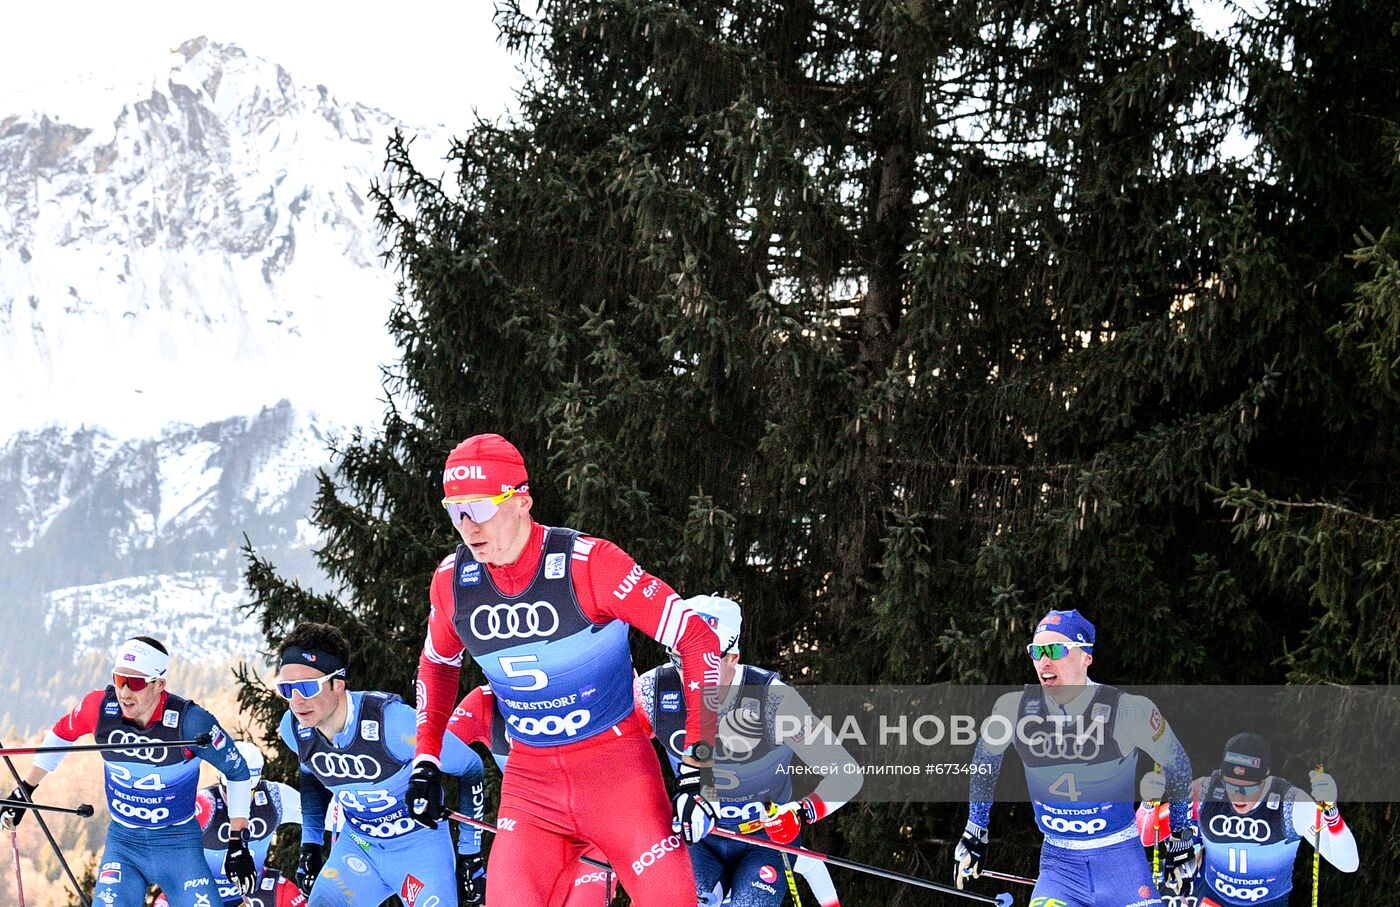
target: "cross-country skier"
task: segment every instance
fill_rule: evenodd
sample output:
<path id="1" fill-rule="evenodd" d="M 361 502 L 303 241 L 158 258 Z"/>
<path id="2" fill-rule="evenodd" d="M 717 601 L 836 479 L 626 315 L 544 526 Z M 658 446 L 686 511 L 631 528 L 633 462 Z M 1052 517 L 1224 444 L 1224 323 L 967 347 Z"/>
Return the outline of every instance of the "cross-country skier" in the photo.
<path id="1" fill-rule="evenodd" d="M 468 744 L 481 744 L 489 750 L 500 771 L 504 774 L 510 753 L 511 741 L 506 729 L 505 721 L 489 685 L 483 685 L 474 689 L 465 696 L 454 711 L 446 731 Z M 610 903 L 613 884 L 608 872 L 580 861 L 576 867 L 568 892 L 559 907 L 597 907 Z M 606 857 L 596 848 L 591 848 L 581 856 L 605 863 Z M 460 834 L 474 833 L 479 836 L 480 832 L 464 827 L 458 830 Z"/>
<path id="2" fill-rule="evenodd" d="M 430 903 L 451 907 L 459 903 L 459 878 L 470 882 L 460 901 L 479 904 L 473 880 L 481 861 L 478 841 L 464 835 L 456 862 L 447 826 L 427 830 L 410 818 L 405 800 L 416 732 L 414 711 L 393 694 L 348 690 L 349 650 L 341 631 L 327 624 L 303 623 L 294 628 L 279 647 L 277 692 L 290 704 L 279 729 L 283 741 L 297 754 L 301 770 L 302 850 L 297 870 L 298 882 L 309 895 L 309 907 L 357 907 L 397 896 L 409 907 Z M 460 778 L 464 812 L 480 809 L 470 798 L 481 796 L 482 761 L 466 746 L 453 739 L 442 750 L 443 770 Z M 323 864 L 322 849 L 330 794 L 336 797 L 345 824 Z"/>
<path id="3" fill-rule="evenodd" d="M 1192 786 L 1193 811 L 1202 841 L 1201 889 L 1197 889 L 1199 907 L 1286 907 L 1291 889 L 1293 869 L 1300 840 L 1315 846 L 1323 858 L 1345 873 L 1355 872 L 1360 864 L 1356 841 L 1337 808 L 1337 785 L 1331 776 L 1322 772 L 1310 772 L 1311 797 L 1282 778 L 1270 774 L 1271 753 L 1268 741 L 1258 734 L 1240 733 L 1227 742 L 1220 767 L 1209 776 L 1197 779 Z M 1167 810 L 1154 808 L 1145 802 L 1138 810 L 1138 826 L 1145 844 L 1161 835 Z M 1147 800 L 1158 801 L 1165 782 L 1160 773 L 1152 772 L 1143 778 L 1142 793 Z"/>
<path id="4" fill-rule="evenodd" d="M 816 724 L 808 705 L 776 673 L 739 662 L 742 612 L 736 601 L 701 594 L 683 602 L 715 629 L 721 649 L 715 776 L 720 803 L 720 826 L 734 832 L 749 821 L 764 820 L 762 836 L 782 844 L 797 841 L 802 828 L 831 814 L 859 793 L 863 780 L 858 764 L 840 744 L 806 734 L 784 736 L 779 725 L 780 715 L 792 727 L 809 729 Z M 783 856 L 766 847 L 711 837 L 690 847 L 699 903 L 720 903 L 712 897 L 718 884 L 734 907 L 777 907 L 787 894 Z M 686 746 L 687 718 L 684 690 L 688 673 L 674 652 L 671 662 L 642 674 L 634 683 L 638 706 L 675 769 Z M 812 793 L 794 803 L 790 769 L 794 754 L 804 764 L 823 767 L 820 784 Z"/>
<path id="5" fill-rule="evenodd" d="M 592 845 L 600 849 L 619 874 L 620 883 L 638 907 L 689 907 L 694 904 L 693 874 L 682 843 L 698 841 L 713 828 L 713 712 L 702 700 L 718 684 L 718 650 L 714 632 L 685 606 L 675 592 L 611 542 L 566 529 L 549 529 L 532 519 L 527 469 L 518 450 L 498 434 L 469 437 L 450 453 L 443 472 L 444 506 L 463 543 L 437 569 L 430 588 L 431 616 L 418 672 L 420 723 L 411 798 L 418 816 L 430 824 L 442 796 L 437 761 L 443 733 L 456 701 L 462 654 L 468 651 L 487 677 L 515 743 L 503 781 L 497 835 L 490 856 L 490 874 L 512 883 L 487 890 L 490 907 L 548 907 L 559 903 L 573 880 L 578 857 Z M 655 755 L 633 708 L 629 624 L 681 653 L 687 672 L 688 744 L 670 811 Z"/>
<path id="6" fill-rule="evenodd" d="M 277 830 L 283 824 L 301 824 L 300 798 L 297 790 L 288 785 L 263 779 L 261 775 L 265 760 L 262 752 L 254 743 L 238 740 L 236 746 L 250 772 L 249 846 L 259 878 L 258 890 L 263 891 L 261 880 L 268 852 Z M 221 778 L 218 783 L 199 790 L 196 800 L 196 817 L 203 831 L 203 844 L 205 856 L 225 907 L 236 907 L 242 903 L 242 895 L 225 876 L 222 870 L 222 854 L 231 834 L 228 810 L 227 779 Z"/>
<path id="7" fill-rule="evenodd" d="M 207 907 L 220 901 L 201 846 L 200 826 L 195 820 L 199 759 L 210 763 L 225 776 L 230 835 L 223 856 L 223 871 L 245 893 L 253 891 L 256 874 L 253 857 L 247 842 L 249 806 L 249 770 L 232 741 L 213 716 L 195 703 L 166 691 L 167 647 L 149 636 L 128 638 L 117 650 L 111 686 L 91 692 L 47 733 L 43 747 L 70 745 L 89 733 L 98 744 L 132 744 L 129 749 L 103 751 L 106 797 L 111 817 L 92 899 L 106 907 L 140 907 L 150 885 L 160 885 L 174 907 Z M 24 795 L 32 794 L 44 777 L 59 766 L 64 753 L 38 754 L 22 786 Z M 192 739 L 208 733 L 212 742 L 206 746 L 163 748 L 151 744 Z M 12 825 L 23 819 L 25 809 L 0 809 L 0 823 Z"/>
<path id="8" fill-rule="evenodd" d="M 1190 761 L 1184 749 L 1152 701 L 1088 680 L 1095 637 L 1094 626 L 1076 610 L 1052 610 L 1040 621 L 1028 649 L 1040 684 L 999 698 L 993 715 L 1001 719 L 1024 766 L 1037 825 L 1044 835 L 1039 875 L 1030 904 L 1072 907 L 1144 907 L 1161 903 L 1134 825 L 1137 756 L 1140 751 L 1164 766 L 1171 832 L 1161 844 L 1167 888 L 1180 892 L 1194 870 L 1192 836 L 1189 820 Z M 989 815 L 1007 742 L 984 738 L 978 741 L 970 783 L 970 816 L 955 855 L 957 885 L 979 874 L 987 851 Z"/>

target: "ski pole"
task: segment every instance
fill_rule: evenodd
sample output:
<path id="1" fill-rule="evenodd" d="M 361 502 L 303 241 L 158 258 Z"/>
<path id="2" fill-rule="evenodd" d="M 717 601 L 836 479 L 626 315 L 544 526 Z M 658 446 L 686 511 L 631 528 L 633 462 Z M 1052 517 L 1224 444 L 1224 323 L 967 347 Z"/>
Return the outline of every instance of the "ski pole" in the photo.
<path id="1" fill-rule="evenodd" d="M 716 827 L 710 834 L 722 838 L 762 847 L 801 857 L 806 857 L 828 864 L 970 900 L 1005 907 L 1010 907 L 1012 900 L 1010 893 L 1002 893 L 992 897 L 976 894 L 921 878 L 876 867 L 791 845 L 777 843 L 770 840 L 743 835 Z"/>
<path id="2" fill-rule="evenodd" d="M 26 907 L 25 902 L 25 897 L 22 883 L 21 864 L 17 833 L 17 829 L 11 828 L 11 835 L 12 849 L 17 893 L 18 899 L 18 907 Z"/>
<path id="3" fill-rule="evenodd" d="M 787 854 L 783 853 L 781 856 L 784 867 L 789 890 L 793 899 L 795 907 L 801 907 L 802 902 L 797 888 L 790 860 Z"/>
<path id="4" fill-rule="evenodd" d="M 1311 907 L 1318 907 L 1320 883 L 1320 850 L 1321 832 L 1323 824 L 1323 805 L 1319 802 L 1316 807 L 1314 852 L 1312 859 L 1312 878 Z M 1316 773 L 1322 773 L 1323 765 L 1319 762 L 1316 769 Z"/>
<path id="5" fill-rule="evenodd" d="M 480 830 L 494 834 L 498 831 L 494 826 L 456 811 L 449 810 L 444 813 L 447 818 Z M 613 872 L 612 867 L 606 863 L 587 856 L 579 856 L 579 861 L 610 874 Z"/>
<path id="6" fill-rule="evenodd" d="M 1037 883 L 1035 879 L 1020 876 L 981 869 L 978 874 L 978 878 L 989 878 L 994 880 L 1034 887 Z"/>
<path id="7" fill-rule="evenodd" d="M 41 812 L 36 811 L 35 818 L 70 881 L 83 907 L 91 907 L 91 904 L 65 858 L 62 851 L 48 827 Z M 3 754 L 3 746 L 0 746 L 0 756 L 4 761 L 9 772 L 19 787 L 21 798 L 27 801 L 28 797 L 25 793 L 20 775 L 8 755 Z"/>
<path id="8" fill-rule="evenodd" d="M 88 804 L 81 804 L 76 807 L 66 807 L 36 803 L 30 800 L 14 800 L 6 798 L 0 798 L 0 808 L 17 807 L 26 810 L 44 811 L 65 814 L 76 815 L 83 818 L 88 818 L 94 815 L 94 808 Z"/>
<path id="9" fill-rule="evenodd" d="M 143 740 L 116 744 L 112 743 L 102 744 L 98 743 L 68 746 L 0 748 L 0 756 L 33 755 L 56 753 L 93 752 L 157 749 L 167 749 L 181 747 L 207 747 L 212 741 L 211 734 L 200 734 L 194 739 L 169 742 Z"/>
<path id="10" fill-rule="evenodd" d="M 1154 833 L 1152 876 L 1154 887 L 1160 888 L 1162 880 L 1160 872 L 1160 826 L 1159 819 L 1160 799 L 1152 801 L 1152 818 Z M 1154 762 L 1154 772 L 1161 772 L 1161 764 Z"/>

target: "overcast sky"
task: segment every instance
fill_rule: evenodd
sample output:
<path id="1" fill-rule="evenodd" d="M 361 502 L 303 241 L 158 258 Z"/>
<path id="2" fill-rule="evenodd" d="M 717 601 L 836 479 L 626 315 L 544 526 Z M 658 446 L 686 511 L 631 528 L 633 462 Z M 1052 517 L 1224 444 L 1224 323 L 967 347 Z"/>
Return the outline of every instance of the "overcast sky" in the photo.
<path id="1" fill-rule="evenodd" d="M 456 126 L 468 121 L 473 108 L 492 118 L 511 105 L 511 89 L 519 83 L 515 62 L 496 41 L 492 0 L 407 0 L 361 5 L 308 0 L 139 0 L 135 4 L 90 0 L 23 1 L 6 5 L 0 17 L 7 40 L 0 56 L 0 112 L 82 92 L 82 85 L 163 71 L 168 53 L 188 39 L 203 35 L 216 42 L 237 44 L 251 54 L 279 62 L 298 84 L 324 84 L 338 97 L 375 106 L 411 124 Z"/>

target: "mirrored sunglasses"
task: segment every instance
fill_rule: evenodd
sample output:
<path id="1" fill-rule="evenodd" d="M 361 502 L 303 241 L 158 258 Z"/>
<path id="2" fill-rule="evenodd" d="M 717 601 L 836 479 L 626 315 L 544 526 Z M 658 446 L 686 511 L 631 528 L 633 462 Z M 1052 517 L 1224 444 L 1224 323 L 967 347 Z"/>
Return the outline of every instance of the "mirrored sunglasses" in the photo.
<path id="1" fill-rule="evenodd" d="M 278 681 L 275 686 L 279 696 L 289 701 L 293 699 L 294 693 L 304 699 L 312 698 L 320 693 L 324 685 L 332 679 L 338 677 L 344 677 L 344 670 L 338 670 L 319 678 L 296 681 Z"/>
<path id="2" fill-rule="evenodd" d="M 152 678 L 144 676 L 133 676 L 114 673 L 113 678 L 114 685 L 117 689 L 128 688 L 134 692 L 141 692 L 150 684 L 154 682 L 156 678 Z"/>
<path id="3" fill-rule="evenodd" d="M 1081 648 L 1091 648 L 1093 644 L 1082 642 L 1056 642 L 1044 645 L 1028 644 L 1026 648 L 1032 660 L 1038 660 L 1044 657 L 1048 657 L 1052 660 L 1059 660 L 1067 656 L 1072 649 Z"/>
<path id="4" fill-rule="evenodd" d="M 1225 784 L 1229 791 L 1241 795 L 1249 796 L 1259 792 L 1262 787 L 1262 782 L 1250 784 L 1241 784 L 1227 780 L 1225 780 Z"/>
<path id="5" fill-rule="evenodd" d="M 524 489 L 527 485 L 521 484 L 493 496 L 466 500 L 459 498 L 444 499 L 442 503 L 454 525 L 460 524 L 463 518 L 469 518 L 477 524 L 485 523 L 496 515 L 501 504 Z"/>

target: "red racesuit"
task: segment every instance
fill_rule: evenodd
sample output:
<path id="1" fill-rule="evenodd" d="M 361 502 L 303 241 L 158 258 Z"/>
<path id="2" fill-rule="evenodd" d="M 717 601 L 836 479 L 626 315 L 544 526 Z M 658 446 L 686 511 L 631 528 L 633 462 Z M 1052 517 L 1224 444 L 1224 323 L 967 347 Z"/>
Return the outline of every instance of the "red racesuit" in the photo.
<path id="1" fill-rule="evenodd" d="M 591 846 L 602 852 L 637 907 L 693 907 L 695 892 L 691 863 L 680 837 L 671 832 L 671 814 L 655 753 L 641 723 L 631 713 L 610 726 L 569 741 L 538 746 L 522 742 L 516 732 L 503 780 L 497 833 L 488 868 L 488 907 L 559 907 L 571 892 L 578 874 L 578 859 Z M 690 610 L 667 584 L 649 574 L 611 542 L 579 535 L 567 560 L 572 595 L 584 617 L 601 631 L 620 620 L 681 653 L 686 677 L 703 678 L 686 686 L 689 740 L 715 740 L 715 718 L 703 695 L 718 686 L 719 642 L 710 626 Z M 454 555 L 444 560 L 433 577 L 428 635 L 419 665 L 417 754 L 435 759 L 457 695 L 463 643 L 457 628 L 471 624 L 468 616 L 457 614 L 458 583 L 470 584 L 470 594 L 481 594 L 475 567 Z M 506 597 L 520 594 L 540 577 L 547 529 L 535 522 L 520 558 L 510 566 L 486 566 L 491 586 Z M 496 698 L 519 696 L 515 689 L 532 689 L 552 675 L 549 647 L 539 647 L 524 662 L 514 655 L 503 659 L 508 669 L 528 676 L 517 688 L 491 683 Z M 626 677 L 597 677 L 599 689 L 631 681 L 630 661 L 624 665 L 610 663 L 603 669 Z M 527 631 L 524 624 L 482 623 L 482 639 Z M 569 683 L 585 703 L 595 689 L 574 673 Z M 489 676 L 500 667 L 476 658 Z M 519 727 L 532 730 L 528 717 Z"/>

